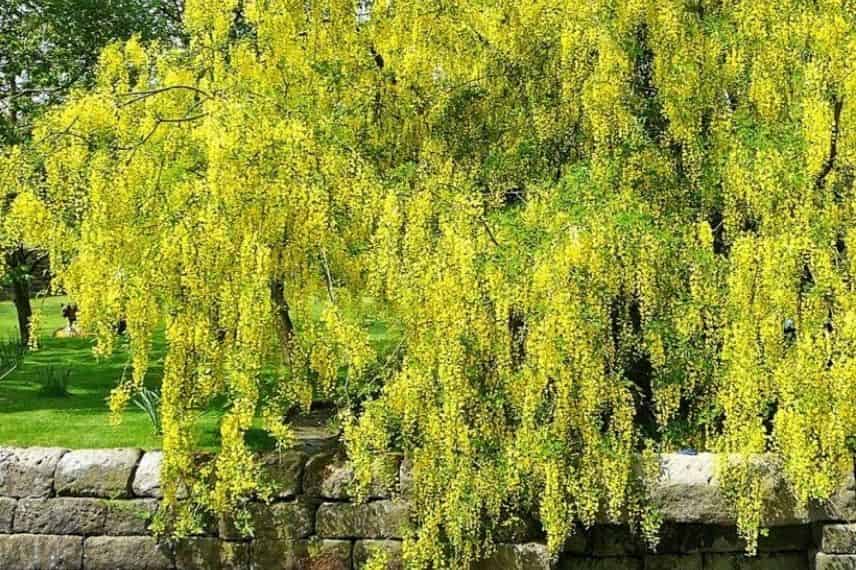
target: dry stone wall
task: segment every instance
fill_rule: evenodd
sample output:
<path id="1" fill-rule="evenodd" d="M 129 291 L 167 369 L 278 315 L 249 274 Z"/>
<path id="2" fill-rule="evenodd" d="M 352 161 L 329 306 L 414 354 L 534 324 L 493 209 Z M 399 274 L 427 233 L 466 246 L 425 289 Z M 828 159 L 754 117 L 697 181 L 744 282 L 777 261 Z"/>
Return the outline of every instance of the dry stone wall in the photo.
<path id="1" fill-rule="evenodd" d="M 376 550 L 386 551 L 391 568 L 402 568 L 401 537 L 409 522 L 406 498 L 410 479 L 406 460 L 373 487 L 368 502 L 355 503 L 348 493 L 354 474 L 338 450 L 312 449 L 265 456 L 265 469 L 278 488 L 273 503 L 252 505 L 255 537 L 244 537 L 227 519 L 213 525 L 202 535 L 178 542 L 159 542 L 148 533 L 148 522 L 159 506 L 161 453 L 130 449 L 86 450 L 0 448 L 0 570 L 32 569 L 278 569 L 347 570 L 361 568 Z M 662 456 L 662 477 L 655 494 L 665 519 L 658 552 L 651 552 L 624 526 L 608 520 L 570 537 L 557 560 L 549 557 L 538 522 L 512 524 L 491 557 L 477 565 L 477 570 L 804 570 L 856 570 L 856 483 L 851 472 L 830 502 L 805 510 L 794 507 L 777 469 L 770 465 L 767 474 L 771 499 L 765 506 L 765 523 L 770 526 L 769 534 L 761 538 L 758 557 L 744 557 L 744 545 L 734 527 L 716 478 L 715 457 L 708 454 Z"/>

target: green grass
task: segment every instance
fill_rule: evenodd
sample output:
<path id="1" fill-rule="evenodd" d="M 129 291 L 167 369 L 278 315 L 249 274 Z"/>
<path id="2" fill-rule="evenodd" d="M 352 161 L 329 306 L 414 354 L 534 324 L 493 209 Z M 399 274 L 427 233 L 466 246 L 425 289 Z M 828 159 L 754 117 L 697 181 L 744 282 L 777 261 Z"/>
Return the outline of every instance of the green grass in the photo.
<path id="1" fill-rule="evenodd" d="M 160 448 L 161 442 L 147 414 L 133 403 L 129 404 L 119 425 L 111 425 L 106 398 L 122 376 L 128 361 L 128 352 L 120 347 L 110 359 L 97 360 L 93 353 L 93 339 L 87 337 L 55 338 L 53 332 L 65 326 L 62 310 L 66 297 L 48 297 L 33 300 L 33 310 L 39 312 L 38 329 L 39 349 L 27 353 L 16 369 L 0 381 L 0 445 L 29 446 L 55 446 L 73 448 L 137 447 L 148 449 Z M 197 441 L 200 450 L 215 450 L 219 445 L 219 421 L 222 411 L 214 407 L 197 421 Z M 364 320 L 373 344 L 382 354 L 391 350 L 400 337 L 399 331 L 382 318 Z M 165 349 L 164 335 L 160 332 L 154 337 L 152 365 L 144 382 L 148 388 L 159 388 L 162 375 L 162 359 Z M 18 339 L 16 314 L 13 304 L 0 301 L 0 341 Z M 263 430 L 256 428 L 247 433 L 247 441 L 254 448 L 261 449 L 273 447 L 273 441 Z M 62 395 L 62 390 L 45 389 L 50 375 L 63 378 L 68 374 L 68 394 Z M 365 300 L 364 312 L 373 313 L 378 309 L 369 300 Z M 361 399 L 366 394 L 354 393 L 354 397 Z"/>
<path id="2" fill-rule="evenodd" d="M 140 447 L 148 449 L 160 447 L 160 437 L 156 435 L 147 415 L 132 404 L 124 414 L 120 425 L 111 426 L 106 400 L 107 395 L 121 377 L 127 361 L 127 351 L 119 350 L 109 359 L 98 361 L 92 353 L 93 340 L 89 338 L 53 338 L 53 332 L 66 324 L 61 309 L 65 297 L 50 297 L 34 300 L 34 310 L 39 309 L 42 316 L 39 329 L 40 349 L 27 354 L 16 370 L 0 381 L 0 445 L 31 446 L 56 446 L 73 448 Z M 41 381 L 51 368 L 55 374 L 69 372 L 68 397 L 42 395 Z M 199 423 L 199 441 L 201 450 L 217 447 L 217 414 L 212 412 L 204 416 Z M 17 323 L 14 308 L 10 302 L 1 302 L 0 307 L 0 340 L 17 338 Z M 153 388 L 158 387 L 162 370 L 160 361 L 164 350 L 164 339 L 162 334 L 155 337 L 153 365 L 146 378 L 146 384 Z"/>

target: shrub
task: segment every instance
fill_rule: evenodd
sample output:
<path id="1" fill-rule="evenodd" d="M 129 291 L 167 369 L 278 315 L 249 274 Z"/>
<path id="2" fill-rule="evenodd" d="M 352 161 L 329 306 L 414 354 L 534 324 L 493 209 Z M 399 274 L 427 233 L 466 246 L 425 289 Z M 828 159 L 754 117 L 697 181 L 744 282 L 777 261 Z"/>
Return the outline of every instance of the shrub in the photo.
<path id="1" fill-rule="evenodd" d="M 159 391 L 143 387 L 133 399 L 134 404 L 142 411 L 146 414 L 150 421 L 155 434 L 158 435 L 163 435 L 162 422 L 160 412 L 160 406 L 161 396 Z"/>
<path id="2" fill-rule="evenodd" d="M 70 384 L 71 369 L 60 370 L 52 366 L 50 366 L 41 370 L 37 379 L 40 386 L 39 390 L 39 394 L 45 397 L 66 398 L 72 396 L 69 390 Z"/>

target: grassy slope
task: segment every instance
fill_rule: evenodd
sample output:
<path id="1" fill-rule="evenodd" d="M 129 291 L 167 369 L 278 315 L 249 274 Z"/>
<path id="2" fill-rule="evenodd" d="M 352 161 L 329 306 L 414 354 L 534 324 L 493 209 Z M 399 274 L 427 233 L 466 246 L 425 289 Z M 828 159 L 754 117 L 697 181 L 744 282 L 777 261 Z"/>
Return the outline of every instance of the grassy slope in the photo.
<path id="1" fill-rule="evenodd" d="M 160 438 L 155 435 L 148 417 L 132 404 L 124 414 L 122 424 L 111 426 L 105 398 L 122 374 L 128 355 L 122 350 L 107 360 L 98 362 L 92 354 L 92 340 L 87 338 L 53 338 L 53 331 L 66 324 L 60 312 L 64 297 L 53 297 L 34 301 L 34 309 L 40 308 L 42 317 L 39 333 L 41 349 L 29 354 L 16 370 L 0 382 L 0 445 L 81 447 L 110 447 L 125 446 L 156 448 L 160 446 Z M 41 396 L 39 381 L 51 367 L 57 372 L 70 371 L 70 397 L 64 398 Z M 14 309 L 8 301 L 0 304 L 0 340 L 18 337 Z M 217 445 L 216 414 L 209 414 L 200 421 L 200 448 L 210 448 Z M 161 368 L 157 363 L 148 374 L 147 383 L 154 388 L 159 383 Z M 163 353 L 163 337 L 158 337 L 155 344 L 157 356 Z"/>

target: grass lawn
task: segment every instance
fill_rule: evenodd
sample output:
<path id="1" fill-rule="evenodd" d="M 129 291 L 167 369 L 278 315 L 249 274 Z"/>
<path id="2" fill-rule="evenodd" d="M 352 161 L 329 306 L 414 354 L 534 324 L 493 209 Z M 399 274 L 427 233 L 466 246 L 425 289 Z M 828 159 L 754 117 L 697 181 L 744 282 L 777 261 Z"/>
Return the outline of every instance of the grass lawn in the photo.
<path id="1" fill-rule="evenodd" d="M 130 446 L 150 449 L 160 447 L 160 442 L 147 415 L 131 403 L 119 426 L 110 425 L 106 397 L 121 376 L 127 360 L 127 352 L 118 350 L 110 359 L 99 361 L 93 356 L 91 338 L 53 338 L 53 331 L 65 325 L 61 310 L 65 297 L 50 297 L 33 300 L 34 310 L 40 310 L 42 318 L 39 329 L 40 350 L 26 354 L 16 370 L 0 381 L 0 445 L 29 446 L 56 446 L 74 448 Z M 42 381 L 50 372 L 56 375 L 68 373 L 70 395 L 65 398 L 41 394 Z M 17 322 L 13 305 L 9 301 L 0 303 L 0 340 L 17 339 Z M 200 449 L 217 447 L 217 415 L 213 412 L 203 417 L 200 423 Z M 151 387 L 159 386 L 161 374 L 160 358 L 164 348 L 163 336 L 156 337 L 154 363 L 145 382 Z"/>
<path id="2" fill-rule="evenodd" d="M 55 338 L 52 333 L 67 324 L 61 313 L 65 297 L 49 297 L 33 300 L 33 309 L 40 312 L 38 334 L 40 349 L 27 353 L 15 370 L 0 380 L 0 446 L 54 446 L 74 448 L 133 447 L 149 449 L 160 447 L 160 437 L 156 434 L 147 414 L 131 403 L 123 415 L 121 425 L 111 425 L 106 399 L 110 391 L 121 378 L 128 359 L 127 351 L 120 349 L 109 359 L 98 361 L 93 354 L 91 337 Z M 219 445 L 219 418 L 222 412 L 216 408 L 204 414 L 197 423 L 197 441 L 200 450 L 215 450 Z M 367 323 L 372 344 L 381 352 L 389 350 L 399 338 L 399 332 L 382 320 L 371 319 Z M 151 368 L 146 377 L 146 386 L 157 389 L 161 380 L 165 342 L 162 334 L 155 334 Z M 0 302 L 0 342 L 18 338 L 16 313 L 11 301 Z M 64 397 L 44 394 L 42 388 L 46 378 L 51 374 L 55 376 L 68 374 L 68 395 Z M 252 429 L 247 434 L 247 442 L 257 450 L 273 447 L 273 441 L 262 429 Z"/>

